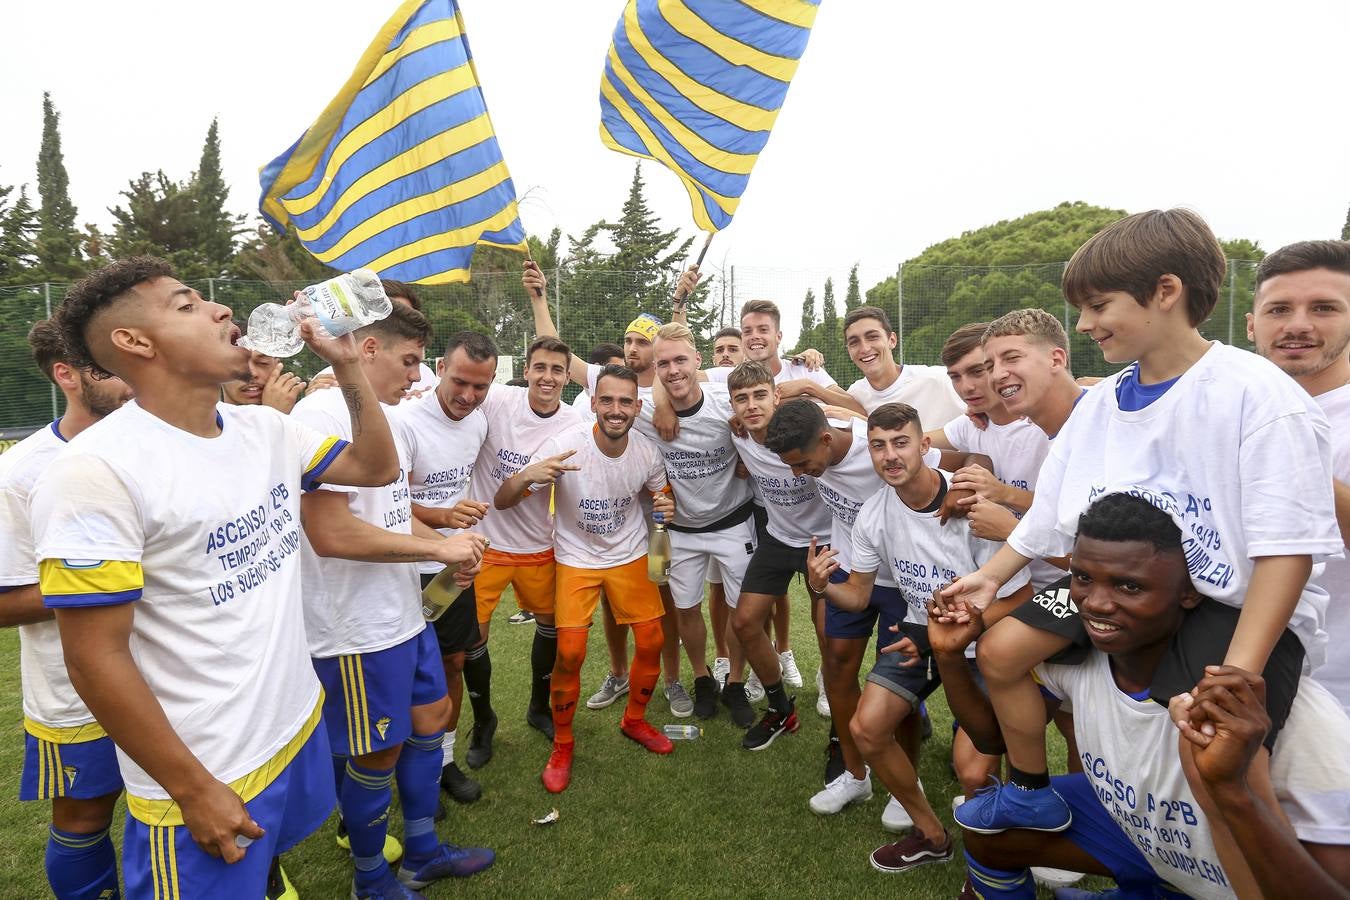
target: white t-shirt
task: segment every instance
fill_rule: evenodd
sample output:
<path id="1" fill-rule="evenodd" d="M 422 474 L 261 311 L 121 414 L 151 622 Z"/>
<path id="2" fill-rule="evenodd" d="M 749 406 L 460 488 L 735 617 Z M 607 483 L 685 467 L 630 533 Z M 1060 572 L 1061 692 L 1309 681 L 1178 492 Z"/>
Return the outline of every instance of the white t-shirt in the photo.
<path id="1" fill-rule="evenodd" d="M 1192 581 L 1202 594 L 1240 609 L 1256 556 L 1311 555 L 1315 565 L 1289 625 L 1303 642 L 1309 667 L 1321 665 L 1324 653 L 1327 594 L 1319 583 L 1325 558 L 1342 551 L 1332 500 L 1329 430 L 1325 416 L 1300 386 L 1265 358 L 1217 343 L 1163 394 L 1141 411 L 1120 411 L 1115 390 L 1121 372 L 1088 389 L 1054 441 L 1039 475 L 1032 507 L 1009 538 L 1008 545 L 1027 558 L 1065 556 L 1071 550 L 1079 516 L 1096 497 L 1121 490 L 1173 509 L 1183 523 L 1183 544 Z"/>
<path id="2" fill-rule="evenodd" d="M 735 471 L 738 458 L 729 422 L 733 414 L 724 385 L 710 383 L 701 386 L 702 399 L 689 410 L 678 412 L 680 428 L 676 438 L 670 443 L 662 441 L 647 417 L 640 418 L 633 428 L 655 443 L 661 453 L 676 500 L 675 524 L 685 527 L 699 528 L 715 523 L 752 498 L 752 489 L 748 480 L 736 477 Z"/>
<path id="3" fill-rule="evenodd" d="M 318 658 L 373 652 L 393 647 L 415 636 L 426 626 L 420 607 L 420 585 L 417 563 L 381 563 L 319 556 L 305 538 L 302 551 L 305 623 L 311 655 Z M 346 494 L 350 512 L 361 521 L 397 534 L 412 534 L 408 450 L 394 430 L 400 465 L 399 477 L 391 484 L 377 487 L 325 486 L 321 489 Z M 348 438 L 351 432 L 350 417 L 340 391 L 317 391 L 296 404 L 291 417 L 316 429 Z M 392 408 L 381 405 L 387 417 Z M 310 526 L 323 527 L 321 521 Z"/>
<path id="4" fill-rule="evenodd" d="M 866 501 L 885 485 L 873 465 L 867 442 L 867 422 L 857 418 L 844 422 L 829 420 L 831 427 L 850 429 L 852 435 L 848 450 L 839 463 L 827 467 L 823 473 L 815 479 L 818 494 L 833 515 L 831 530 L 831 545 L 836 551 L 836 559 L 844 571 L 852 571 L 853 532 L 857 515 Z M 876 584 L 885 587 L 896 587 L 888 567 L 869 570 L 877 573 Z"/>
<path id="5" fill-rule="evenodd" d="M 34 484 L 67 443 L 57 430 L 59 420 L 27 437 L 0 456 L 0 488 L 3 498 L 3 515 L 0 519 L 0 587 L 13 588 L 39 584 L 39 575 L 31 525 L 30 500 Z M 79 727 L 94 722 L 94 717 L 73 688 L 65 665 L 58 627 L 53 620 L 18 626 L 24 719 L 46 728 L 58 729 Z M 6 602 L 6 596 L 0 592 L 0 606 Z"/>
<path id="6" fill-rule="evenodd" d="M 1119 689 L 1112 677 L 1108 655 L 1094 649 L 1080 665 L 1042 664 L 1035 669 L 1039 681 L 1052 695 L 1072 701 L 1075 717 L 1075 737 L 1085 773 L 1106 810 L 1145 857 L 1159 877 L 1183 893 L 1198 898 L 1232 898 L 1234 894 L 1214 846 L 1206 816 L 1192 794 L 1176 752 L 1160 752 L 1160 748 L 1175 749 L 1178 737 L 1166 707 L 1147 698 L 1138 701 Z M 1316 700 L 1316 684 L 1304 678 L 1276 747 L 1276 755 L 1285 754 L 1279 765 L 1272 759 L 1272 778 L 1277 796 L 1297 834 L 1327 826 L 1326 810 L 1340 795 L 1340 828 L 1329 825 L 1344 834 L 1346 785 L 1350 767 L 1350 739 L 1344 726 L 1323 731 L 1319 717 L 1335 706 Z M 1312 772 L 1329 771 L 1334 773 L 1327 783 L 1311 783 L 1287 775 L 1306 767 Z M 1295 799 L 1286 803 L 1282 794 Z"/>
<path id="7" fill-rule="evenodd" d="M 881 390 L 873 389 L 865 377 L 860 379 L 848 387 L 848 393 L 856 399 L 869 414 L 883 404 L 898 402 L 908 404 L 917 410 L 924 430 L 931 430 L 965 412 L 965 405 L 956 392 L 944 367 L 904 363 L 896 380 Z"/>
<path id="8" fill-rule="evenodd" d="M 445 413 L 438 396 L 432 392 L 388 410 L 390 424 L 407 451 L 409 464 L 408 481 L 412 502 L 428 508 L 449 509 L 466 498 L 475 463 L 487 435 L 487 421 L 478 408 L 460 420 L 453 420 Z M 435 574 L 444 568 L 439 562 L 430 561 L 417 564 L 420 573 Z M 446 537 L 456 533 L 457 529 L 443 528 L 437 530 Z"/>
<path id="9" fill-rule="evenodd" d="M 591 407 L 591 397 L 588 391 L 584 389 L 569 403 L 570 407 L 576 411 L 580 421 L 593 423 L 597 420 Z"/>
<path id="10" fill-rule="evenodd" d="M 832 532 L 833 518 L 829 508 L 820 500 L 815 479 L 806 475 L 796 476 L 778 456 L 748 436 L 743 438 L 732 436 L 740 457 L 749 472 L 755 496 L 767 514 L 766 531 L 787 546 L 801 548 L 808 547 L 813 536 L 822 544 L 829 540 Z"/>
<path id="11" fill-rule="evenodd" d="M 32 499 L 33 526 L 45 603 L 53 607 L 135 602 L 130 654 L 175 732 L 214 777 L 228 783 L 259 768 L 300 732 L 318 704 L 320 689 L 310 661 L 301 606 L 301 491 L 319 477 L 346 444 L 265 406 L 219 406 L 222 434 L 209 440 L 175 428 L 130 402 L 75 438 L 38 480 Z M 167 792 L 119 749 L 119 765 L 129 793 L 142 799 L 168 799 Z"/>
<path id="12" fill-rule="evenodd" d="M 644 493 L 656 493 L 668 485 L 662 459 L 655 444 L 636 431 L 629 431 L 626 450 L 616 459 L 605 455 L 596 445 L 593 425 L 580 423 L 546 441 L 534 458 L 541 459 L 575 449 L 567 463 L 579 466 L 579 470 L 566 472 L 556 481 L 554 496 L 556 513 L 554 533 L 555 557 L 560 564 L 587 569 L 602 569 L 622 565 L 645 555 L 649 535 L 638 498 Z"/>
<path id="13" fill-rule="evenodd" d="M 547 439 L 579 422 L 576 410 L 564 404 L 549 416 L 540 416 L 530 407 L 527 387 L 493 385 L 479 410 L 488 420 L 487 436 L 479 453 L 470 487 L 470 498 L 491 505 L 499 486 L 526 465 Z M 478 531 L 491 541 L 491 550 L 517 554 L 532 554 L 550 550 L 553 545 L 553 524 L 547 490 L 525 498 L 509 510 L 490 509 Z"/>
<path id="14" fill-rule="evenodd" d="M 888 572 L 909 607 L 908 620 L 920 624 L 927 624 L 926 606 L 934 591 L 949 584 L 961 574 L 972 571 L 992 558 L 1001 544 L 977 537 L 972 533 L 967 518 L 950 518 L 944 526 L 932 513 L 913 510 L 903 502 L 893 488 L 884 484 L 870 496 L 859 511 L 853 528 L 851 549 L 854 569 L 861 572 Z M 998 598 L 1007 597 L 1029 582 L 1024 569 L 998 590 Z M 950 480 L 948 474 L 937 470 L 944 483 Z M 973 656 L 973 643 L 966 655 Z"/>
<path id="15" fill-rule="evenodd" d="M 1326 662 L 1314 670 L 1313 676 L 1328 688 L 1350 714 L 1350 559 L 1343 558 L 1327 560 L 1321 583 L 1329 592 L 1329 605 L 1325 628 L 1329 637 Z M 1314 400 L 1324 412 L 1330 424 L 1333 478 L 1345 484 L 1350 484 L 1350 384 L 1316 396 Z"/>
<path id="16" fill-rule="evenodd" d="M 1004 425 L 989 422 L 983 430 L 978 427 L 963 413 L 944 425 L 944 434 L 953 447 L 962 452 L 983 454 L 990 457 L 994 466 L 993 474 L 1003 483 L 1035 494 L 1038 472 L 1050 450 L 1051 440 L 1035 423 L 1026 418 L 1018 418 Z M 1039 589 L 1063 577 L 1065 571 L 1039 558 L 1033 560 L 1028 567 L 1032 584 Z M 1013 511 L 1020 520 L 1022 513 Z"/>
<path id="17" fill-rule="evenodd" d="M 1332 693 L 1316 680 L 1304 677 L 1299 683 L 1297 695 L 1285 724 L 1278 736 L 1270 759 L 1270 772 L 1276 798 L 1300 840 L 1317 844 L 1350 845 L 1350 719 Z"/>
<path id="18" fill-rule="evenodd" d="M 423 362 L 419 364 L 419 380 L 407 389 L 407 394 L 411 395 L 417 392 L 425 393 L 434 389 L 439 383 L 439 379 L 433 370 Z M 329 366 L 320 370 L 315 374 L 316 378 L 322 375 L 334 375 L 333 368 Z M 407 399 L 417 399 L 408 395 Z"/>
<path id="19" fill-rule="evenodd" d="M 774 376 L 775 385 L 794 380 L 806 379 L 824 387 L 834 387 L 837 383 L 824 368 L 810 369 L 804 364 L 780 358 L 780 369 Z M 704 370 L 709 382 L 724 384 L 734 367 L 716 367 Z"/>

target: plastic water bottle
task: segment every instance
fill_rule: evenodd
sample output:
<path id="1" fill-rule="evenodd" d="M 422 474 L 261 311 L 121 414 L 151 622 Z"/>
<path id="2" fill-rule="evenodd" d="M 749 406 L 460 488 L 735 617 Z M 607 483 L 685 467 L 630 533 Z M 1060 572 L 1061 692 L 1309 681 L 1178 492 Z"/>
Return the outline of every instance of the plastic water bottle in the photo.
<path id="1" fill-rule="evenodd" d="M 239 342 L 239 346 L 277 358 L 289 357 L 299 353 L 303 346 L 298 325 L 305 318 L 315 318 L 322 331 L 332 337 L 337 337 L 390 315 L 392 304 L 385 292 L 377 275 L 369 269 L 358 269 L 352 272 L 306 288 L 295 302 L 285 305 L 270 303 L 261 304 L 250 314 L 247 333 Z"/>
<path id="2" fill-rule="evenodd" d="M 447 566 L 434 576 L 422 593 L 422 613 L 426 622 L 435 622 L 448 610 L 464 589 L 453 578 L 459 566 Z M 485 540 L 484 551 L 488 545 Z"/>
<path id="3" fill-rule="evenodd" d="M 667 584 L 669 580 L 669 574 L 671 559 L 671 548 L 669 535 L 663 523 L 657 522 L 649 539 L 648 562 L 648 573 L 650 581 L 656 584 Z"/>
<path id="4" fill-rule="evenodd" d="M 694 725 L 667 724 L 663 726 L 664 735 L 671 740 L 694 740 L 699 738 L 703 733 L 703 728 Z"/>

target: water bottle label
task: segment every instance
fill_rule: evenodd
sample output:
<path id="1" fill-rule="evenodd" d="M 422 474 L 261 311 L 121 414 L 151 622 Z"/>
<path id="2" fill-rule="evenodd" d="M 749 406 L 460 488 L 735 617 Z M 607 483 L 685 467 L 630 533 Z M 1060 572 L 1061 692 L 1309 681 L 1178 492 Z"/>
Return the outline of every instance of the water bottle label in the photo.
<path id="1" fill-rule="evenodd" d="M 333 337 L 338 337 L 356 329 L 362 324 L 357 316 L 356 307 L 340 277 L 306 289 L 315 314 L 321 326 Z"/>

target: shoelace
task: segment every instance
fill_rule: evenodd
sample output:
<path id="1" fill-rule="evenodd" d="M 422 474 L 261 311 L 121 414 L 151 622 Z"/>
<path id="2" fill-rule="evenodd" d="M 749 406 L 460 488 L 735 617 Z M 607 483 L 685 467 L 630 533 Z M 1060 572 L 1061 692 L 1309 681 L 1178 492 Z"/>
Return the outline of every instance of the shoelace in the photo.
<path id="1" fill-rule="evenodd" d="M 983 815 L 977 817 L 982 824 L 992 821 L 998 810 L 1002 795 L 1004 784 L 998 777 L 991 774 L 987 777 L 991 783 L 976 790 L 975 798 L 971 801 L 993 794 L 992 801 L 982 808 Z"/>

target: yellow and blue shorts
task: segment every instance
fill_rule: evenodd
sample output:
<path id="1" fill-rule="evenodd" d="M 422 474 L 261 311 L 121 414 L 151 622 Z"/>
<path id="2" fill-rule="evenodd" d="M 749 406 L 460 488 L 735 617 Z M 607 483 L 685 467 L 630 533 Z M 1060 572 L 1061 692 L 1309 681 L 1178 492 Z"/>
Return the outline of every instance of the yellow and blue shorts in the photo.
<path id="1" fill-rule="evenodd" d="M 23 801 L 50 800 L 60 798 L 91 799 L 121 792 L 123 787 L 114 744 L 97 724 L 67 728 L 51 728 L 29 720 L 25 722 L 25 756 L 21 778 L 19 799 Z"/>
<path id="2" fill-rule="evenodd" d="M 359 757 L 403 743 L 412 734 L 411 711 L 413 707 L 435 702 L 446 696 L 447 688 L 440 652 L 434 628 L 430 624 L 418 634 L 395 646 L 374 652 L 313 659 L 313 665 L 325 692 L 323 716 L 333 755 Z"/>
<path id="3" fill-rule="evenodd" d="M 484 554 L 482 565 L 474 583 L 478 623 L 485 623 L 490 621 L 505 589 L 509 585 L 514 587 L 517 605 L 522 610 L 537 614 L 552 615 L 555 607 L 555 563 L 552 549 L 529 554 L 515 554 L 489 548 Z"/>
<path id="4" fill-rule="evenodd" d="M 271 861 L 323 826 L 336 804 L 332 764 L 326 732 L 317 722 L 319 710 L 316 706 L 315 715 L 286 747 L 260 768 L 230 785 L 244 800 L 248 812 L 266 834 L 248 847 L 242 860 L 230 865 L 206 853 L 194 842 L 176 803 L 128 797 L 128 814 L 121 857 L 127 900 L 239 900 L 264 897 Z"/>

